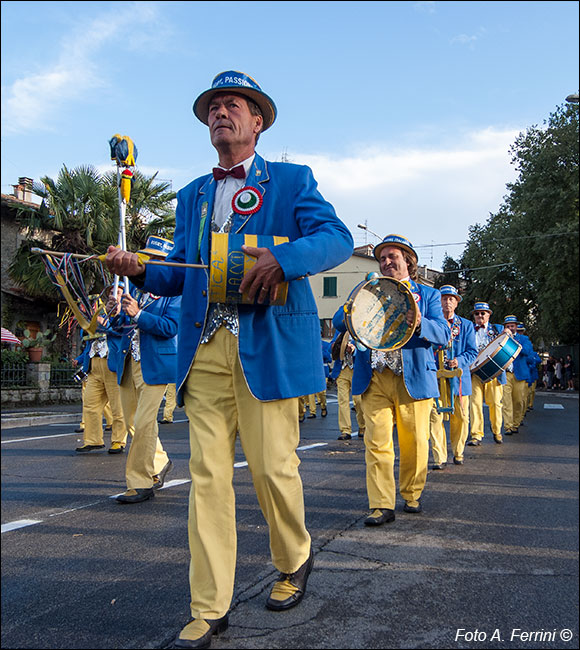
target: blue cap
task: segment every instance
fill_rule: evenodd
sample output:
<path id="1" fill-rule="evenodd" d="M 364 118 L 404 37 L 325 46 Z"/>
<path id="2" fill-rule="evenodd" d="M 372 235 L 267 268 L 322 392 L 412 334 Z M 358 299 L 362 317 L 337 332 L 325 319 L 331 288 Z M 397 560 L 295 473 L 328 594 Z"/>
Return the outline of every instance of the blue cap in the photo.
<path id="1" fill-rule="evenodd" d="M 455 287 L 451 285 L 445 285 L 439 288 L 442 295 L 451 295 L 457 298 L 458 303 L 462 301 L 462 298 Z"/>
<path id="2" fill-rule="evenodd" d="M 476 302 L 474 306 L 474 308 L 471 313 L 473 314 L 476 311 L 487 311 L 491 314 L 492 314 L 492 310 L 490 308 L 488 303 L 484 302 Z"/>
<path id="3" fill-rule="evenodd" d="M 519 323 L 517 316 L 513 315 L 506 315 L 504 319 L 503 324 L 505 325 L 511 323 L 515 323 L 517 326 Z"/>
<path id="4" fill-rule="evenodd" d="M 409 240 L 399 235 L 391 234 L 385 237 L 382 242 L 375 247 L 373 252 L 376 259 L 379 260 L 380 252 L 385 246 L 396 246 L 410 253 L 414 258 L 416 263 L 418 260 L 418 256 L 411 243 Z"/>
<path id="5" fill-rule="evenodd" d="M 242 72 L 236 71 L 226 71 L 220 73 L 213 79 L 211 88 L 202 93 L 195 101 L 193 105 L 193 112 L 200 121 L 207 125 L 208 121 L 209 105 L 212 98 L 217 92 L 231 92 L 249 97 L 260 107 L 263 118 L 263 131 L 267 130 L 275 122 L 277 111 L 274 101 L 266 94 L 262 90 L 254 79 Z"/>
<path id="6" fill-rule="evenodd" d="M 518 322 L 517 329 L 519 331 L 525 331 L 525 326 L 522 322 Z"/>
<path id="7" fill-rule="evenodd" d="M 157 236 L 150 236 L 147 241 L 146 247 L 138 252 L 150 255 L 165 257 L 170 253 L 174 246 L 173 242 L 167 239 Z"/>

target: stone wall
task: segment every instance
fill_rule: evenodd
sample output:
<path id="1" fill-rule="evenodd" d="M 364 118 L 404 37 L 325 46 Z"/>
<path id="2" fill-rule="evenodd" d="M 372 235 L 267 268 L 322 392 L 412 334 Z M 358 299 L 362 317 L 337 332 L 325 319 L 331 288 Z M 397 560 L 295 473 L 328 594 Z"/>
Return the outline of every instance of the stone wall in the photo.
<path id="1" fill-rule="evenodd" d="M 16 408 L 21 407 L 46 405 L 51 404 L 74 403 L 81 401 L 81 387 L 66 387 L 58 388 L 50 387 L 50 364 L 44 363 L 28 363 L 27 368 L 27 380 L 30 386 L 19 388 L 3 388 L 1 392 L 1 403 L 2 407 Z"/>

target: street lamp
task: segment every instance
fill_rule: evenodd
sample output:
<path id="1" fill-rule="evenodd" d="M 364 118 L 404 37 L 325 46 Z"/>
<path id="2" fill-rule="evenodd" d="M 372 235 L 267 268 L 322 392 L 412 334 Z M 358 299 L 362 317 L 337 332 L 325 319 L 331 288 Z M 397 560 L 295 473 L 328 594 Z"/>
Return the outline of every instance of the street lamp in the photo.
<path id="1" fill-rule="evenodd" d="M 578 104 L 580 100 L 580 97 L 578 93 L 574 94 L 571 94 L 566 97 L 566 101 L 570 103 L 573 103 Z"/>
<path id="2" fill-rule="evenodd" d="M 365 224 L 358 224 L 357 227 L 367 231 L 376 237 L 380 240 L 382 240 L 382 237 L 368 228 Z"/>

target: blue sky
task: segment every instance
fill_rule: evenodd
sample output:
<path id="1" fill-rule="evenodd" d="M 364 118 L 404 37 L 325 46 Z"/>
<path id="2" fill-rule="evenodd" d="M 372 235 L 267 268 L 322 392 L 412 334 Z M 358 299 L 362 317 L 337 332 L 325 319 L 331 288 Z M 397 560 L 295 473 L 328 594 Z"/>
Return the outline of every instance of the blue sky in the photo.
<path id="1" fill-rule="evenodd" d="M 10 193 L 19 176 L 56 176 L 64 163 L 69 167 L 90 163 L 103 170 L 110 169 L 108 141 L 115 132 L 132 137 L 139 149 L 138 168 L 172 182 L 175 191 L 211 168 L 217 161 L 205 126 L 192 115 L 191 104 L 221 70 L 241 70 L 253 76 L 278 106 L 278 121 L 260 140 L 258 152 L 269 160 L 287 159 L 311 166 L 322 192 L 352 231 L 357 245 L 377 240 L 356 227 L 361 221 L 377 234 L 400 233 L 417 245 L 421 263 L 438 269 L 446 252 L 457 258 L 463 246 L 433 246 L 466 241 L 470 224 L 482 223 L 500 207 L 508 183 L 516 179 L 508 150 L 520 131 L 543 123 L 568 94 L 578 92 L 578 2 L 462 2 L 27 2 L 3 1 L 1 18 L 2 114 L 2 193 Z"/>

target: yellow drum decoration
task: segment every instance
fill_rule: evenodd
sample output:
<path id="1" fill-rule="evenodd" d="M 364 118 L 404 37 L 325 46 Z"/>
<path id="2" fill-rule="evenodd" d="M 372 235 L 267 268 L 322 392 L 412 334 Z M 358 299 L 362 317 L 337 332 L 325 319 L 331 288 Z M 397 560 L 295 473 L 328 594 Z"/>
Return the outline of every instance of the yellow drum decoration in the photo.
<path id="1" fill-rule="evenodd" d="M 288 237 L 266 235 L 221 233 L 212 233 L 211 248 L 209 271 L 209 302 L 214 303 L 230 303 L 253 304 L 257 301 L 249 301 L 247 293 L 239 294 L 239 288 L 245 274 L 253 267 L 258 259 L 245 254 L 241 249 L 242 245 L 270 248 L 289 241 Z M 288 283 L 284 282 L 279 286 L 277 301 L 263 304 L 278 305 L 284 305 L 287 299 Z"/>

